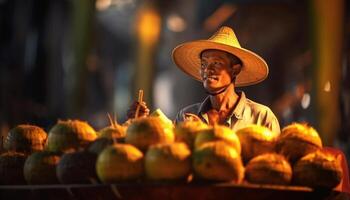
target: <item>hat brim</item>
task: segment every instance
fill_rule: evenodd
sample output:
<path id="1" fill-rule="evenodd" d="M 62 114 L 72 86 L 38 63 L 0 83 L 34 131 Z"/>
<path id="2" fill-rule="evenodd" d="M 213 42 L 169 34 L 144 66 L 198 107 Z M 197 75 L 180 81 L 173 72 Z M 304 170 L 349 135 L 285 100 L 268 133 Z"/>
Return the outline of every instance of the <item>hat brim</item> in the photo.
<path id="1" fill-rule="evenodd" d="M 221 50 L 232 54 L 236 56 L 241 60 L 243 65 L 241 71 L 236 78 L 235 86 L 240 87 L 256 84 L 264 80 L 268 75 L 268 66 L 262 58 L 256 54 L 246 49 L 227 45 L 207 40 L 198 40 L 196 41 L 188 42 L 180 45 L 175 48 L 172 53 L 173 60 L 178 67 L 187 74 L 199 81 L 202 81 L 200 74 L 200 67 L 201 63 L 200 58 L 200 53 L 205 50 L 212 49 Z"/>

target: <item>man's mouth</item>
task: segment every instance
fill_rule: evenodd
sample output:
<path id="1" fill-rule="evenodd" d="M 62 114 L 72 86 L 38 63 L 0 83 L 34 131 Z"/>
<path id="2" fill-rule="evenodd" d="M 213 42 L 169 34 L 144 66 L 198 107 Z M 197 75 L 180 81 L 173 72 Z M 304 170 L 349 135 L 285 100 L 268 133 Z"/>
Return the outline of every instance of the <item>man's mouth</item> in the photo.
<path id="1" fill-rule="evenodd" d="M 204 80 L 214 81 L 218 81 L 218 77 L 214 75 L 208 75 L 210 76 L 206 76 L 205 75 Z"/>

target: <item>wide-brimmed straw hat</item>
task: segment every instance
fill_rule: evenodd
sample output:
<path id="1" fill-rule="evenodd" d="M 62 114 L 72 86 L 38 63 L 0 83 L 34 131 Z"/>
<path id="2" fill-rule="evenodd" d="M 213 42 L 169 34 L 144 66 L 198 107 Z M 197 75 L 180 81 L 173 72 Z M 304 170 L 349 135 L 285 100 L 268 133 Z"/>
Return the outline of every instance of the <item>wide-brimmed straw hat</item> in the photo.
<path id="1" fill-rule="evenodd" d="M 264 60 L 259 56 L 251 51 L 248 50 L 241 47 L 234 32 L 231 28 L 225 26 L 222 27 L 207 40 L 199 40 L 185 43 L 181 44 L 174 49 L 172 53 L 173 60 L 178 67 L 186 73 L 198 81 L 202 81 L 200 74 L 200 65 L 201 67 L 200 55 L 202 51 L 210 49 L 221 50 L 232 54 L 239 58 L 242 62 L 242 67 L 241 72 L 237 75 L 235 85 L 236 87 L 252 85 L 258 83 L 262 81 L 267 77 L 268 73 L 268 66 Z"/>

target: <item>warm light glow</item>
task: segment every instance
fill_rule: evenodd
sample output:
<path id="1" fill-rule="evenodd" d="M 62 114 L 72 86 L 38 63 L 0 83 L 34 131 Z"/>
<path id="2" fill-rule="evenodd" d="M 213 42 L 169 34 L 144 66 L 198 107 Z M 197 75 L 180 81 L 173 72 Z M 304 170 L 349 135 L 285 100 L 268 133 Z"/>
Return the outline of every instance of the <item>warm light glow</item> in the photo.
<path id="1" fill-rule="evenodd" d="M 147 44 L 151 44 L 155 43 L 158 39 L 160 33 L 161 25 L 161 19 L 157 11 L 151 8 L 143 8 L 139 10 L 139 11 L 136 23 L 137 23 L 137 33 L 139 37 L 142 42 Z"/>
<path id="2" fill-rule="evenodd" d="M 309 93 L 304 93 L 304 94 L 301 100 L 301 105 L 303 109 L 307 109 L 309 106 L 311 101 L 311 97 Z"/>
<path id="3" fill-rule="evenodd" d="M 185 30 L 187 26 L 187 25 L 184 19 L 178 15 L 174 14 L 172 15 L 170 15 L 167 20 L 167 28 L 172 31 L 175 32 L 181 32 Z"/>
<path id="4" fill-rule="evenodd" d="M 111 0 L 97 0 L 95 5 L 97 10 L 102 11 L 108 9 L 111 5 L 112 1 L 111 3 Z"/>
<path id="5" fill-rule="evenodd" d="M 226 3 L 221 6 L 211 15 L 204 21 L 204 29 L 208 31 L 212 31 L 215 30 L 225 22 L 228 18 L 234 14 L 237 9 L 237 7 L 231 4 Z"/>
<path id="6" fill-rule="evenodd" d="M 330 92 L 331 90 L 331 85 L 330 81 L 327 81 L 324 86 L 324 91 L 326 92 Z"/>

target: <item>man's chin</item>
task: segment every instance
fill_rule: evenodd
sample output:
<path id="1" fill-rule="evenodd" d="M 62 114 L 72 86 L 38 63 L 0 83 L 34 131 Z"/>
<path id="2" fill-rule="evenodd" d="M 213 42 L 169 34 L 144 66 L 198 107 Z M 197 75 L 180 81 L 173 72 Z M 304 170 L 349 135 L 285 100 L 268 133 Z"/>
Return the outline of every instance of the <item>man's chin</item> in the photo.
<path id="1" fill-rule="evenodd" d="M 211 85 L 205 84 L 204 85 L 205 90 L 209 92 L 214 93 L 222 88 L 219 87 L 216 87 Z"/>

